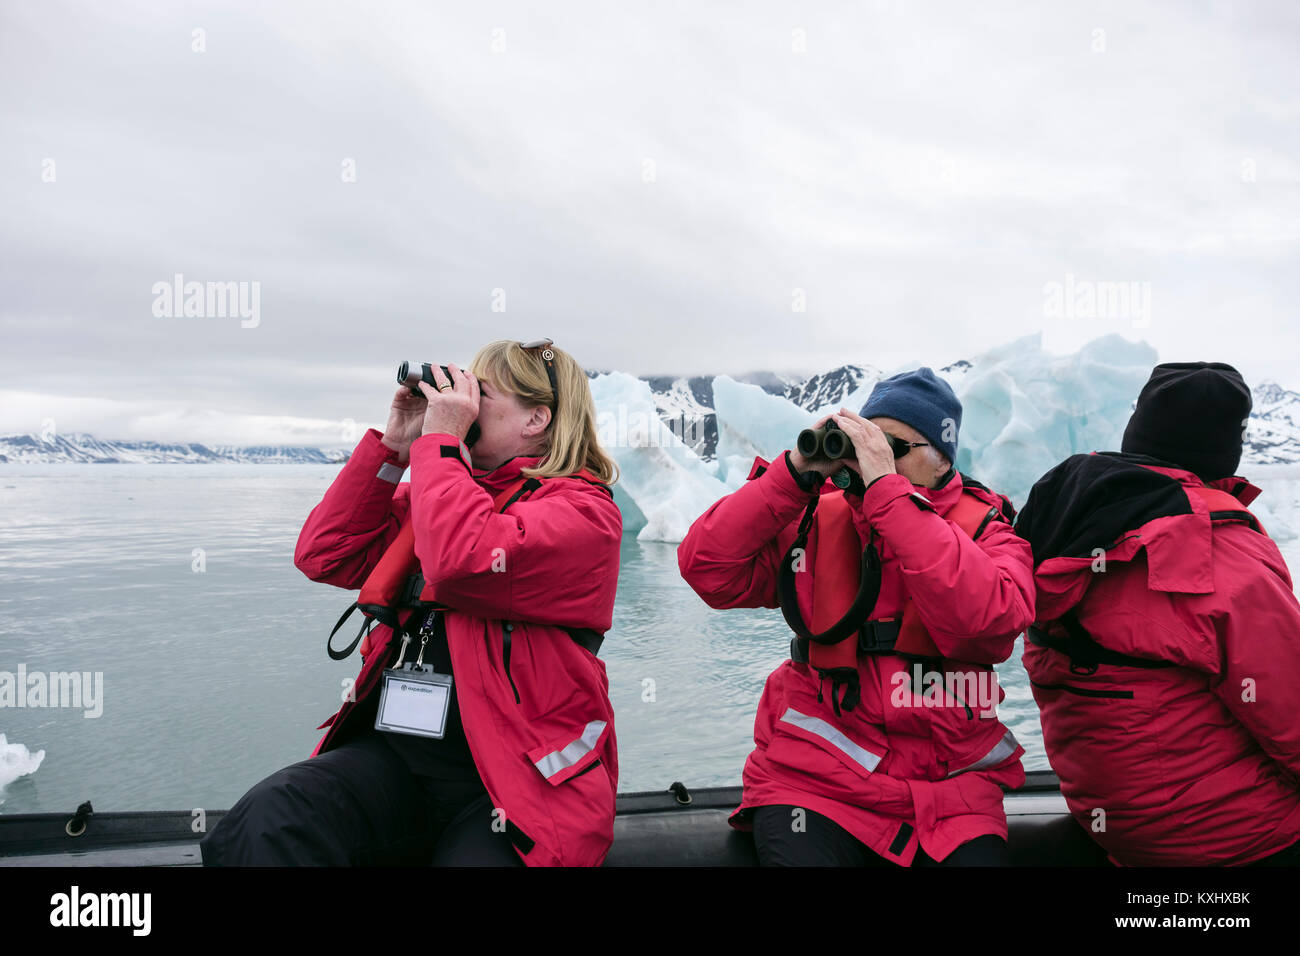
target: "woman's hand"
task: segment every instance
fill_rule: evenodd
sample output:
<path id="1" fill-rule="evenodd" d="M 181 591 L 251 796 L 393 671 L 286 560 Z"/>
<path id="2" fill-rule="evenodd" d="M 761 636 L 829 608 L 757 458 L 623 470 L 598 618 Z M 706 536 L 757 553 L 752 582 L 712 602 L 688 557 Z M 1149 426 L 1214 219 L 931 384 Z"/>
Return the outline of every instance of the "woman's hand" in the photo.
<path id="1" fill-rule="evenodd" d="M 402 385 L 397 391 L 391 404 L 389 417 L 382 440 L 385 445 L 399 454 L 399 460 L 404 466 L 409 460 L 409 449 L 412 442 L 420 436 L 428 402 L 424 395 L 412 393 L 409 387 Z"/>
<path id="2" fill-rule="evenodd" d="M 883 431 L 872 422 L 842 407 L 839 413 L 831 416 L 849 438 L 856 454 L 856 461 L 844 460 L 845 464 L 860 475 L 865 486 L 884 475 L 896 473 L 895 460 L 892 449 Z"/>
<path id="3" fill-rule="evenodd" d="M 448 370 L 451 374 L 450 384 L 439 367 L 434 366 L 432 372 L 437 388 L 433 387 L 422 381 L 418 384 L 427 401 L 421 434 L 451 434 L 463 441 L 470 427 L 478 417 L 480 400 L 479 382 L 472 373 L 461 371 L 455 364 L 449 363 Z"/>

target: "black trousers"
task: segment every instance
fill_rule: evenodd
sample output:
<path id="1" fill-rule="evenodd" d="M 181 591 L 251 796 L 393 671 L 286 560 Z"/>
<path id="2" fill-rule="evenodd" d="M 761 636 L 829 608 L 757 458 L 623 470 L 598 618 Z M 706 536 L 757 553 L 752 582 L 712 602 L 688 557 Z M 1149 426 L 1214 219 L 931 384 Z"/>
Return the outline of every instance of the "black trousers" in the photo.
<path id="1" fill-rule="evenodd" d="M 205 866 L 382 865 L 489 866 L 524 866 L 499 820 L 477 774 L 447 780 L 416 776 L 378 731 L 367 730 L 323 754 L 286 767 L 254 785 L 199 844 Z"/>
<path id="2" fill-rule="evenodd" d="M 751 816 L 755 844 L 761 866 L 807 867 L 812 866 L 873 866 L 884 867 L 896 865 L 872 851 L 832 820 L 810 810 L 804 810 L 803 827 L 799 832 L 793 829 L 795 807 L 788 805 L 773 805 L 755 808 Z M 913 866 L 1010 866 L 1010 859 L 1006 841 L 992 835 L 983 835 L 961 845 L 942 861 L 935 861 L 919 848 L 913 862 Z"/>

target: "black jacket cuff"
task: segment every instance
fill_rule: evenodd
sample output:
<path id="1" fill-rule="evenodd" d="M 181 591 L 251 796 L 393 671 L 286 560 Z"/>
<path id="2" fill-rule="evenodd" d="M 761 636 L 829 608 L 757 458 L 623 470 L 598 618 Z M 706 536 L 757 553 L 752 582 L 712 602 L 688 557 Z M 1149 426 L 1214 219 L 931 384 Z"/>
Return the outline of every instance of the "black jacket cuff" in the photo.
<path id="1" fill-rule="evenodd" d="M 815 491 L 817 487 L 816 478 L 820 477 L 817 472 L 798 473 L 794 467 L 788 449 L 784 454 L 784 460 L 791 474 L 796 482 L 802 490 L 809 492 Z"/>

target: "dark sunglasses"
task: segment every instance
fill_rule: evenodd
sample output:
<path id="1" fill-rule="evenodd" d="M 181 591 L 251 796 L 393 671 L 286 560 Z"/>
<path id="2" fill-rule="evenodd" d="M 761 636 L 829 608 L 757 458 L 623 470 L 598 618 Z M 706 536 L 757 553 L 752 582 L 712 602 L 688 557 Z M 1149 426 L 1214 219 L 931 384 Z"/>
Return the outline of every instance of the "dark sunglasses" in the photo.
<path id="1" fill-rule="evenodd" d="M 553 408 L 558 408 L 558 393 L 557 380 L 554 363 L 555 353 L 551 347 L 554 342 L 547 337 L 527 343 L 519 343 L 520 347 L 526 351 L 540 350 L 538 353 L 544 362 L 552 390 L 553 400 Z"/>
<path id="2" fill-rule="evenodd" d="M 891 447 L 895 459 L 901 458 L 907 455 L 913 447 L 929 447 L 930 443 L 922 442 L 912 442 L 906 441 L 886 432 L 885 435 Z"/>

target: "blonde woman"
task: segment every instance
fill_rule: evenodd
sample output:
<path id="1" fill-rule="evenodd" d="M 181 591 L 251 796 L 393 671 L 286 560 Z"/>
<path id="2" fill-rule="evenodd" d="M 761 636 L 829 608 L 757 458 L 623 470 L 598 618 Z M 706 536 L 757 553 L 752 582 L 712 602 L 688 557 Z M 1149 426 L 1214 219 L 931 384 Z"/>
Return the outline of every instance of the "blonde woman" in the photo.
<path id="1" fill-rule="evenodd" d="M 206 865 L 416 863 L 443 865 L 598 865 L 612 842 L 617 776 L 616 740 L 605 669 L 595 652 L 612 619 L 623 520 L 610 491 L 617 469 L 597 441 L 594 404 L 585 372 L 571 356 L 544 340 L 532 344 L 496 341 L 482 348 L 467 370 L 433 367 L 418 396 L 403 384 L 395 395 L 385 433 L 370 429 L 304 525 L 294 562 L 310 579 L 362 591 L 363 610 L 378 588 L 387 595 L 368 610 L 381 622 L 362 647 L 364 662 L 352 700 L 344 703 L 311 758 L 281 770 L 254 786 L 200 845 Z M 409 464 L 410 482 L 398 481 Z"/>

